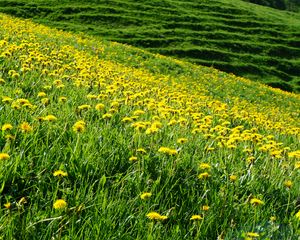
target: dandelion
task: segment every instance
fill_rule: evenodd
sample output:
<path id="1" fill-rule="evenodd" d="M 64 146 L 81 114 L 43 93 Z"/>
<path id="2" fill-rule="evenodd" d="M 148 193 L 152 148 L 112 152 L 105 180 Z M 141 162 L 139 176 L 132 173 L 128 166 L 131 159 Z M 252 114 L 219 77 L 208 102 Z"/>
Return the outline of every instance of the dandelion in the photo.
<path id="1" fill-rule="evenodd" d="M 189 219 L 193 221 L 198 221 L 203 219 L 204 218 L 200 215 L 191 215 L 193 216 Z"/>
<path id="2" fill-rule="evenodd" d="M 42 104 L 47 105 L 49 104 L 50 100 L 47 98 L 42 98 L 41 100 Z"/>
<path id="3" fill-rule="evenodd" d="M 13 99 L 9 97 L 5 96 L 2 97 L 2 102 L 5 103 L 11 102 Z"/>
<path id="4" fill-rule="evenodd" d="M 250 203 L 254 205 L 255 206 L 262 205 L 265 203 L 261 200 L 256 198 L 252 198 L 250 201 Z"/>
<path id="5" fill-rule="evenodd" d="M 300 221 L 300 209 L 295 215 L 296 219 Z"/>
<path id="6" fill-rule="evenodd" d="M 111 115 L 113 114 L 107 113 L 103 115 L 102 118 L 105 119 L 109 119 L 113 116 Z"/>
<path id="7" fill-rule="evenodd" d="M 53 205 L 53 208 L 56 209 L 62 209 L 67 207 L 67 205 L 66 201 L 62 199 L 59 199 L 55 201 Z"/>
<path id="8" fill-rule="evenodd" d="M 68 173 L 61 170 L 56 170 L 55 172 L 54 170 L 53 176 L 64 177 L 68 176 Z"/>
<path id="9" fill-rule="evenodd" d="M 203 205 L 205 206 L 202 206 L 202 210 L 205 211 L 207 211 L 211 208 L 207 205 Z"/>
<path id="10" fill-rule="evenodd" d="M 177 143 L 180 144 L 186 143 L 188 140 L 187 138 L 179 138 L 178 140 L 177 138 Z"/>
<path id="11" fill-rule="evenodd" d="M 157 220 L 162 221 L 168 219 L 168 217 L 160 214 L 156 212 L 151 212 L 146 215 L 150 220 Z"/>
<path id="12" fill-rule="evenodd" d="M 294 169 L 300 169 L 300 161 L 299 161 L 297 162 L 296 162 L 294 167 L 296 168 Z"/>
<path id="13" fill-rule="evenodd" d="M 198 175 L 199 180 L 200 179 L 206 179 L 210 177 L 210 174 L 207 172 L 205 172 Z"/>
<path id="14" fill-rule="evenodd" d="M 272 222 L 276 221 L 276 217 L 275 216 L 271 216 L 270 219 L 271 223 Z"/>
<path id="15" fill-rule="evenodd" d="M 148 192 L 145 192 L 141 194 L 140 197 L 143 201 L 144 200 L 149 199 L 152 195 L 152 194 Z"/>
<path id="16" fill-rule="evenodd" d="M 291 180 L 288 180 L 284 182 L 284 186 L 288 188 L 291 188 L 293 184 Z"/>
<path id="17" fill-rule="evenodd" d="M 83 105 L 78 106 L 78 110 L 80 111 L 85 110 L 87 110 L 91 108 L 91 106 L 87 104 L 83 104 Z"/>
<path id="18" fill-rule="evenodd" d="M 46 121 L 54 121 L 58 119 L 53 115 L 48 115 L 44 117 L 43 120 Z"/>
<path id="19" fill-rule="evenodd" d="M 137 157 L 133 156 L 129 158 L 129 161 L 132 162 L 137 161 L 139 159 Z"/>
<path id="20" fill-rule="evenodd" d="M 169 155 L 174 155 L 178 154 L 178 151 L 175 149 L 171 149 L 167 147 L 160 147 L 158 151 L 158 152 L 165 153 Z"/>
<path id="21" fill-rule="evenodd" d="M 78 133 L 82 133 L 85 129 L 85 125 L 86 125 L 84 121 L 80 120 L 81 121 L 78 121 L 74 124 L 72 128 L 74 132 Z"/>
<path id="22" fill-rule="evenodd" d="M 95 109 L 99 111 L 105 108 L 105 105 L 100 103 L 96 105 L 95 108 Z"/>
<path id="23" fill-rule="evenodd" d="M 203 170 L 205 169 L 209 169 L 212 167 L 207 163 L 200 163 L 199 166 L 199 168 Z"/>
<path id="24" fill-rule="evenodd" d="M 11 204 L 12 203 L 8 202 L 4 204 L 4 206 L 6 209 L 10 209 L 11 208 Z"/>
<path id="25" fill-rule="evenodd" d="M 44 92 L 39 92 L 37 96 L 40 97 L 46 97 L 48 95 Z"/>
<path id="26" fill-rule="evenodd" d="M 253 232 L 247 232 L 246 236 L 247 234 L 247 236 L 252 238 L 254 237 L 258 237 L 261 236 L 257 233 Z"/>
<path id="27" fill-rule="evenodd" d="M 63 96 L 62 96 L 58 98 L 58 101 L 61 102 L 66 102 L 67 100 L 67 98 Z"/>
<path id="28" fill-rule="evenodd" d="M 230 175 L 229 178 L 231 182 L 235 182 L 237 180 L 237 176 L 235 175 Z"/>
<path id="29" fill-rule="evenodd" d="M 132 118 L 128 117 L 124 117 L 121 121 L 121 122 L 128 123 L 133 121 Z"/>
<path id="30" fill-rule="evenodd" d="M 13 126 L 11 124 L 7 123 L 8 124 L 4 124 L 2 127 L 2 131 L 12 130 L 13 128 Z"/>
<path id="31" fill-rule="evenodd" d="M 29 133 L 33 131 L 33 127 L 28 124 L 30 123 L 24 122 L 20 125 L 21 132 L 22 131 L 24 133 Z"/>
<path id="32" fill-rule="evenodd" d="M 0 160 L 6 160 L 10 158 L 9 154 L 5 153 L 0 153 Z"/>
<path id="33" fill-rule="evenodd" d="M 136 151 L 139 153 L 146 154 L 146 150 L 142 148 L 138 148 Z"/>

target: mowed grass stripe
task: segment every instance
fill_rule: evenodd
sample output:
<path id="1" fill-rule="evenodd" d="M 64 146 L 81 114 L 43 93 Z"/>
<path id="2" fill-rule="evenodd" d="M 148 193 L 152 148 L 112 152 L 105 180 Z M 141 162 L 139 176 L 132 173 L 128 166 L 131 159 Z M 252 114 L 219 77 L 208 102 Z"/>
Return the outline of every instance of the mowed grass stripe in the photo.
<path id="1" fill-rule="evenodd" d="M 37 21 L 68 30 L 81 31 L 95 35 L 99 35 L 108 40 L 117 41 L 148 49 L 154 52 L 176 56 L 197 63 L 203 62 L 207 66 L 215 62 L 226 62 L 221 69 L 232 72 L 238 75 L 247 76 L 271 85 L 275 82 L 282 84 L 282 89 L 294 91 L 300 91 L 299 85 L 295 83 L 298 77 L 297 64 L 299 57 L 299 15 L 292 13 L 287 13 L 262 7 L 258 7 L 239 1 L 234 4 L 227 0 L 211 1 L 155 1 L 143 1 L 135 2 L 131 0 L 123 1 L 117 0 L 103 3 L 78 1 L 76 3 L 67 0 L 62 2 L 33 1 L 29 4 L 23 1 L 14 0 L 0 3 L 0 10 L 17 16 L 32 17 Z M 249 64 L 249 67 L 238 67 Z M 238 66 L 236 61 L 240 61 Z"/>

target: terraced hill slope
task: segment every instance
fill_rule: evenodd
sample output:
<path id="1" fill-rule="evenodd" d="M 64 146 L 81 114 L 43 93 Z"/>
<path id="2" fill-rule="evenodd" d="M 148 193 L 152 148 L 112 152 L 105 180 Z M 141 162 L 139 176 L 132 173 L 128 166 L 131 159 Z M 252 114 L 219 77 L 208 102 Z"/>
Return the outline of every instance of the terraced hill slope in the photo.
<path id="1" fill-rule="evenodd" d="M 188 1 L 162 0 L 146 1 L 121 0 L 101 1 L 72 1 L 68 0 L 58 1 L 51 0 L 46 1 L 34 0 L 29 2 L 24 0 L 1 0 L 0 5 L 0 11 L 26 18 L 32 18 L 37 22 L 44 23 L 58 28 L 98 35 L 106 39 L 141 47 L 156 53 L 174 56 L 199 64 L 213 67 L 271 85 L 289 91 L 300 92 L 300 14 L 281 11 L 241 1 L 218 0 Z"/>
<path id="2" fill-rule="evenodd" d="M 278 90 L 210 68 L 199 66 L 119 44 L 84 35 L 75 35 L 0 14 L 0 128 L 0 236 L 4 239 L 173 239 L 295 239 L 299 236 L 300 214 L 299 196 L 300 166 L 300 95 Z"/>

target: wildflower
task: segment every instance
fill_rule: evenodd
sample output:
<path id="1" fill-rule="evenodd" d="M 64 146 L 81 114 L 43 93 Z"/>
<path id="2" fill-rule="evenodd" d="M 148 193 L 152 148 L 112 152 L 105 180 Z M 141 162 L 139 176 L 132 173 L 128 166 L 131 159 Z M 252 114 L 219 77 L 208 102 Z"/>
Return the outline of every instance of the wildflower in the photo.
<path id="1" fill-rule="evenodd" d="M 137 115 L 137 116 L 141 115 L 145 113 L 143 110 L 138 110 L 134 111 L 133 115 Z"/>
<path id="2" fill-rule="evenodd" d="M 250 203 L 256 206 L 258 205 L 262 205 L 265 203 L 261 200 L 256 198 L 252 198 L 250 201 Z"/>
<path id="3" fill-rule="evenodd" d="M 295 215 L 295 216 L 300 222 L 300 209 Z"/>
<path id="4" fill-rule="evenodd" d="M 295 169 L 300 169 L 300 161 L 299 161 L 295 163 Z"/>
<path id="5" fill-rule="evenodd" d="M 199 174 L 198 177 L 200 179 L 206 179 L 210 177 L 210 174 L 206 172 Z"/>
<path id="6" fill-rule="evenodd" d="M 23 122 L 20 126 L 20 130 L 21 129 L 23 133 L 29 133 L 33 131 L 33 127 L 28 124 L 27 122 Z"/>
<path id="7" fill-rule="evenodd" d="M 275 216 L 271 216 L 270 219 L 271 222 L 273 222 L 277 219 L 276 218 Z"/>
<path id="8" fill-rule="evenodd" d="M 253 232 L 247 232 L 246 236 L 247 235 L 249 237 L 258 237 L 261 236 L 257 233 Z"/>
<path id="9" fill-rule="evenodd" d="M 235 182 L 237 180 L 237 176 L 235 175 L 230 175 L 229 179 L 230 179 L 231 182 Z"/>
<path id="10" fill-rule="evenodd" d="M 189 140 L 186 138 L 179 138 L 178 140 L 177 138 L 177 143 L 181 144 L 186 142 Z"/>
<path id="11" fill-rule="evenodd" d="M 22 197 L 18 202 L 19 207 L 20 206 L 23 205 L 27 203 L 27 201 L 25 197 Z"/>
<path id="12" fill-rule="evenodd" d="M 212 167 L 207 163 L 200 163 L 199 168 L 203 170 L 204 169 L 209 169 Z"/>
<path id="13" fill-rule="evenodd" d="M 62 96 L 58 98 L 58 101 L 61 102 L 66 102 L 67 98 L 63 96 Z"/>
<path id="14" fill-rule="evenodd" d="M 203 207 L 202 205 L 202 210 L 204 211 L 208 211 L 210 207 L 208 205 L 204 205 Z"/>
<path id="15" fill-rule="evenodd" d="M 158 151 L 158 152 L 165 153 L 169 155 L 174 155 L 178 154 L 178 151 L 176 149 L 172 149 L 165 147 L 160 147 Z"/>
<path id="16" fill-rule="evenodd" d="M 120 121 L 126 123 L 134 121 L 131 119 L 133 118 L 128 117 L 125 117 Z"/>
<path id="17" fill-rule="evenodd" d="M 137 157 L 133 156 L 129 158 L 129 161 L 132 162 L 137 161 L 139 159 Z"/>
<path id="18" fill-rule="evenodd" d="M 10 158 L 9 154 L 5 153 L 0 153 L 0 160 L 6 160 Z"/>
<path id="19" fill-rule="evenodd" d="M 291 188 L 293 184 L 291 180 L 288 180 L 284 182 L 284 186 L 288 188 Z"/>
<path id="20" fill-rule="evenodd" d="M 61 209 L 66 208 L 67 204 L 65 200 L 61 199 L 59 199 L 55 201 L 53 205 L 53 208 L 56 209 Z"/>
<path id="21" fill-rule="evenodd" d="M 58 119 L 53 115 L 48 115 L 42 119 L 45 121 L 54 121 Z"/>
<path id="22" fill-rule="evenodd" d="M 160 213 L 155 212 L 151 212 L 146 215 L 150 220 L 158 220 L 162 221 L 167 219 L 169 217 L 162 215 L 158 214 Z"/>
<path id="23" fill-rule="evenodd" d="M 11 203 L 9 202 L 8 202 L 4 204 L 4 207 L 8 209 L 12 208 L 11 207 Z"/>
<path id="24" fill-rule="evenodd" d="M 68 173 L 61 170 L 56 170 L 55 172 L 54 170 L 53 176 L 57 176 L 62 177 L 68 176 Z"/>
<path id="25" fill-rule="evenodd" d="M 41 100 L 42 104 L 47 105 L 48 105 L 50 100 L 47 98 L 42 98 Z"/>
<path id="26" fill-rule="evenodd" d="M 37 96 L 40 97 L 46 97 L 48 95 L 44 92 L 39 92 Z"/>
<path id="27" fill-rule="evenodd" d="M 5 123 L 2 127 L 2 131 L 11 130 L 13 129 L 13 126 L 12 125 L 7 123 L 6 125 Z"/>
<path id="28" fill-rule="evenodd" d="M 2 97 L 2 102 L 6 103 L 12 101 L 13 99 L 9 97 L 5 96 Z"/>
<path id="29" fill-rule="evenodd" d="M 109 119 L 113 116 L 111 115 L 113 114 L 107 113 L 103 115 L 102 118 L 105 119 Z"/>
<path id="30" fill-rule="evenodd" d="M 96 105 L 95 108 L 95 109 L 99 111 L 105 108 L 105 105 L 100 103 Z"/>
<path id="31" fill-rule="evenodd" d="M 91 106 L 87 104 L 82 104 L 84 105 L 80 105 L 78 108 L 79 111 L 83 110 L 87 110 L 91 108 Z"/>
<path id="32" fill-rule="evenodd" d="M 74 124 L 72 128 L 74 132 L 78 133 L 82 133 L 85 129 L 85 125 L 86 125 L 84 121 L 80 120 L 81 121 L 78 121 Z"/>
<path id="33" fill-rule="evenodd" d="M 153 195 L 151 193 L 147 192 L 143 193 L 140 195 L 140 197 L 143 201 L 144 200 L 148 199 Z"/>
<path id="34" fill-rule="evenodd" d="M 190 220 L 195 221 L 203 219 L 204 218 L 200 215 L 192 215 L 192 218 L 191 216 Z"/>
<path id="35" fill-rule="evenodd" d="M 136 151 L 140 153 L 141 153 L 145 154 L 146 152 L 146 150 L 142 148 L 138 148 Z"/>

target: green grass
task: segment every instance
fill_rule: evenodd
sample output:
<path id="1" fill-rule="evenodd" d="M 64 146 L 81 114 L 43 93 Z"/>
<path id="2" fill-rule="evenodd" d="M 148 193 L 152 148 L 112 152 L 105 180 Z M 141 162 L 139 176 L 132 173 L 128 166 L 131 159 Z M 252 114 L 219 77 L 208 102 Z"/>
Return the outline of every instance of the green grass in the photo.
<path id="1" fill-rule="evenodd" d="M 300 58 L 299 42 L 300 30 L 300 14 L 273 9 L 241 1 L 216 0 L 212 1 L 176 1 L 172 0 L 158 1 L 134 1 L 130 0 L 122 1 L 117 0 L 109 1 L 72 1 L 68 0 L 60 1 L 40 1 L 6 0 L 0 2 L 0 11 L 24 18 L 31 18 L 38 22 L 62 29 L 87 33 L 93 35 L 100 36 L 104 39 L 128 44 L 149 50 L 153 52 L 177 57 L 198 64 L 215 67 L 226 72 L 230 72 L 286 90 L 287 91 L 300 92 L 299 62 Z"/>
<path id="2" fill-rule="evenodd" d="M 0 235 L 2 239 L 176 239 L 244 239 L 250 231 L 260 235 L 260 239 L 297 239 L 299 235 L 300 217 L 299 193 L 300 171 L 300 100 L 299 95 L 282 91 L 207 67 L 199 66 L 124 45 L 103 40 L 83 34 L 77 35 L 56 30 L 0 14 L 0 88 Z M 166 216 L 166 220 L 149 220 L 146 215 L 154 211 Z M 59 199 L 63 199 L 68 205 L 56 210 L 53 204 Z M 175 150 L 174 155 L 160 151 L 161 146 Z M 26 133 L 21 127 L 25 121 L 33 128 Z M 68 176 L 53 176 L 56 170 L 63 170 Z M 152 194 L 148 200 L 140 198 L 144 191 Z M 194 215 L 199 215 L 204 219 L 197 221 L 189 220 Z M 264 203 L 256 206 L 252 202 L 256 197 Z M 57 118 L 49 122 L 45 117 L 53 114 Z M 74 126 L 85 128 L 82 132 L 74 132 Z M 12 129 L 4 129 L 5 124 L 12 124 Z M 207 179 L 200 177 L 206 172 L 210 175 Z M 187 138 L 184 144 L 177 141 L 181 138 Z M 130 161 L 132 156 L 138 157 L 136 161 Z M 142 147 L 146 153 L 137 152 Z M 66 101 L 61 101 L 61 97 L 66 97 Z"/>

